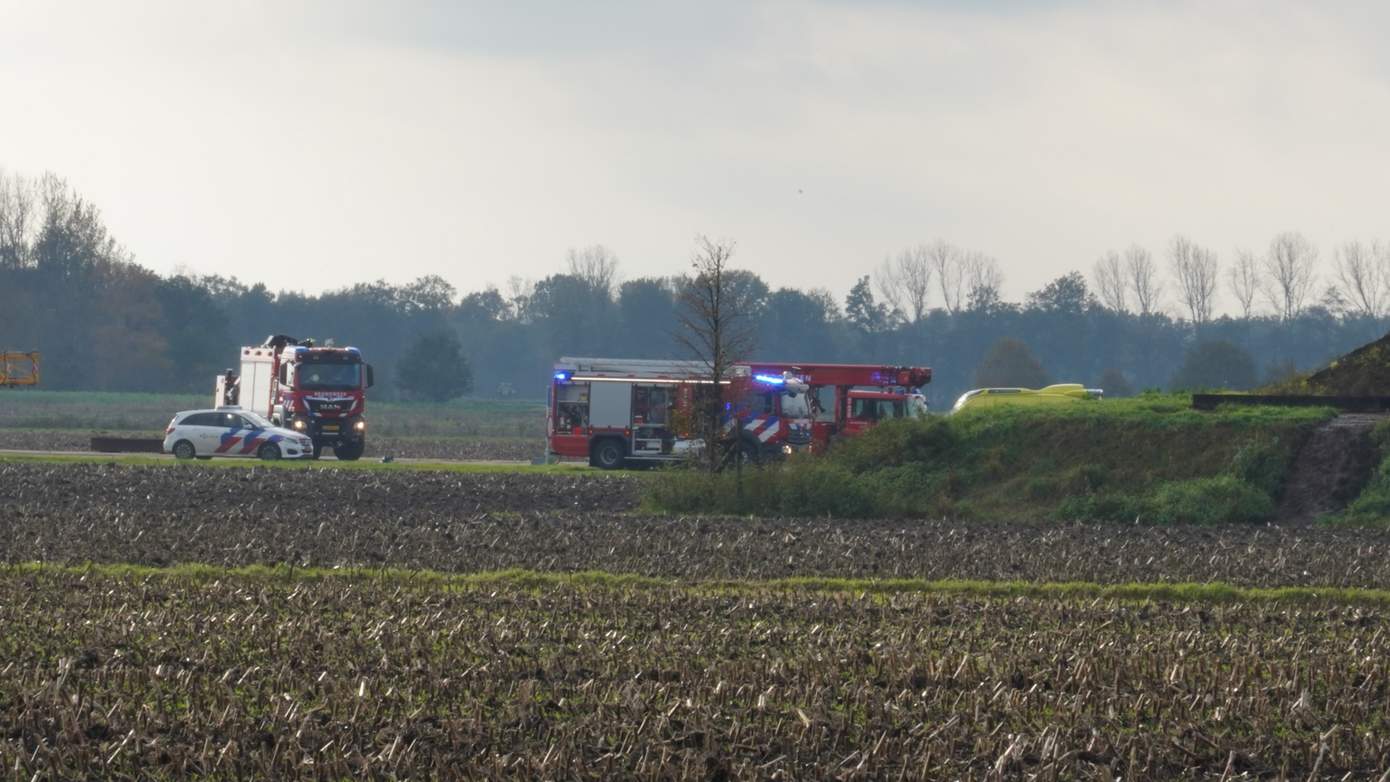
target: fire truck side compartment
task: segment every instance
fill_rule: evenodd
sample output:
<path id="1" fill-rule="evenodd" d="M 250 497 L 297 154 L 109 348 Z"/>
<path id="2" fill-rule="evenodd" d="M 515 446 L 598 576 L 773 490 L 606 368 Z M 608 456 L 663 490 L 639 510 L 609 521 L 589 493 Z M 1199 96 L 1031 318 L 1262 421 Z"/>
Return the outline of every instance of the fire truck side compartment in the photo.
<path id="1" fill-rule="evenodd" d="M 244 350 L 240 368 L 240 406 L 268 417 L 272 411 L 272 373 L 273 355 L 269 348 Z"/>
<path id="2" fill-rule="evenodd" d="M 632 384 L 619 382 L 593 382 L 590 389 L 590 408 L 589 417 L 590 425 L 595 428 L 609 428 L 624 429 L 630 427 L 631 397 Z"/>

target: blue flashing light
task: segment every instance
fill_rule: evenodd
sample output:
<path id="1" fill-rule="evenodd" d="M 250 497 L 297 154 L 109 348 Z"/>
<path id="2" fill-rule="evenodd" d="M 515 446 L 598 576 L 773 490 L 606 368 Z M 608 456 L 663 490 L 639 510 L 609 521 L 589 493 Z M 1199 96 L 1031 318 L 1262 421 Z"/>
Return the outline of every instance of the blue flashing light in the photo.
<path id="1" fill-rule="evenodd" d="M 768 375 L 762 374 L 757 374 L 753 376 L 757 381 L 774 385 L 781 385 L 786 382 L 785 378 L 781 376 Z"/>
<path id="2" fill-rule="evenodd" d="M 569 377 L 568 373 L 563 371 L 554 373 L 554 379 L 562 382 L 567 381 Z"/>

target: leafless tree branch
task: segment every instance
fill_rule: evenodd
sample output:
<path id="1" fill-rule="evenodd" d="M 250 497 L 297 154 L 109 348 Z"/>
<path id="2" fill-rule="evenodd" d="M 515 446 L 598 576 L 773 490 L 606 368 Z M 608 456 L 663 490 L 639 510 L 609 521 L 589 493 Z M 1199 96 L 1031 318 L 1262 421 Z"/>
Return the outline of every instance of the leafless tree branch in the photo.
<path id="1" fill-rule="evenodd" d="M 1197 244 L 1185 236 L 1177 235 L 1170 241 L 1169 252 L 1171 269 L 1178 286 L 1178 291 L 1194 325 L 1202 325 L 1211 319 L 1218 276 L 1218 264 L 1215 253 Z"/>
<path id="2" fill-rule="evenodd" d="M 1353 308 L 1365 316 L 1378 320 L 1384 315 L 1387 292 L 1387 264 L 1390 260 L 1390 248 L 1377 241 L 1369 245 L 1358 241 L 1353 241 L 1345 244 L 1336 250 L 1334 257 L 1335 274 L 1345 297 Z"/>
<path id="3" fill-rule="evenodd" d="M 1260 274 L 1261 262 L 1254 253 L 1246 249 L 1236 249 L 1234 264 L 1228 271 L 1228 286 L 1242 309 L 1242 317 L 1247 319 L 1251 316 L 1254 300 L 1260 288 Z"/>
<path id="4" fill-rule="evenodd" d="M 1128 312 L 1127 299 L 1128 279 L 1125 267 L 1120 255 L 1117 251 L 1111 250 L 1106 252 L 1096 263 L 1093 269 L 1093 282 L 1101 303 L 1107 308 L 1118 313 Z"/>
<path id="5" fill-rule="evenodd" d="M 916 324 L 921 322 L 927 313 L 928 300 L 933 271 L 928 247 L 923 244 L 903 250 L 892 259 L 885 259 L 876 278 L 876 286 L 881 297 L 911 323 Z"/>
<path id="6" fill-rule="evenodd" d="M 1151 253 L 1146 249 L 1137 245 L 1131 245 L 1125 252 L 1125 270 L 1130 292 L 1133 296 L 1138 313 L 1142 316 L 1152 314 L 1158 311 L 1163 290 L 1163 286 L 1157 279 L 1156 269 Z"/>
<path id="7" fill-rule="evenodd" d="M 705 443 L 706 466 L 711 470 L 718 469 L 726 449 L 722 445 L 722 400 L 719 392 L 731 377 L 733 364 L 748 357 L 753 347 L 753 331 L 750 315 L 732 288 L 729 262 L 735 247 L 733 242 L 725 240 L 716 241 L 702 236 L 697 238 L 697 250 L 691 261 L 692 273 L 681 288 L 677 318 L 680 327 L 674 337 L 694 359 L 704 364 L 709 382 L 701 396 L 696 423 L 698 433 Z"/>
<path id="8" fill-rule="evenodd" d="M 1288 232 L 1277 235 L 1272 241 L 1264 261 L 1266 276 L 1263 293 L 1283 320 L 1290 320 L 1302 312 L 1307 298 L 1314 286 L 1317 250 L 1305 237 L 1295 232 Z"/>
<path id="9" fill-rule="evenodd" d="M 568 251 L 566 260 L 569 274 L 582 280 L 594 290 L 613 298 L 618 279 L 618 257 L 602 245 L 594 245 L 577 251 L 572 248 Z"/>

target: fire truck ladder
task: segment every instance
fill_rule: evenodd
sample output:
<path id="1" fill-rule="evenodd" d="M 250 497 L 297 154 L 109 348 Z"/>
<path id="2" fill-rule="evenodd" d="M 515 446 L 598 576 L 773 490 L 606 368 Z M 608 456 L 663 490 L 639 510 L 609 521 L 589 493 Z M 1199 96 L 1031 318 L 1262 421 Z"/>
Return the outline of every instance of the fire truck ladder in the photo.
<path id="1" fill-rule="evenodd" d="M 40 352 L 0 352 L 0 387 L 23 386 L 34 386 L 39 384 L 40 372 Z"/>

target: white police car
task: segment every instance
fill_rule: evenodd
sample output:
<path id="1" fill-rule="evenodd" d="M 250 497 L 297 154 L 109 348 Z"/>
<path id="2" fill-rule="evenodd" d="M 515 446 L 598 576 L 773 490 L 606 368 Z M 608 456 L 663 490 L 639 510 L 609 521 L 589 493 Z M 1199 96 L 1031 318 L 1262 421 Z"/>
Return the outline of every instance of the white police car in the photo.
<path id="1" fill-rule="evenodd" d="M 215 456 L 254 457 L 266 460 L 313 457 L 313 445 L 310 438 L 294 431 L 276 426 L 258 414 L 234 407 L 225 407 L 220 409 L 183 411 L 176 414 L 167 428 L 162 449 L 180 459 L 211 458 Z"/>

